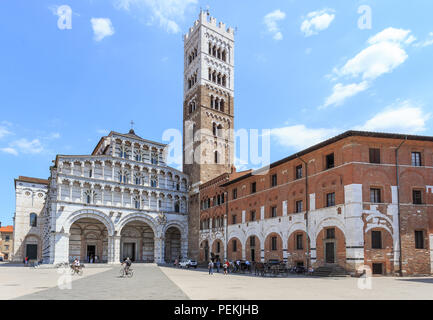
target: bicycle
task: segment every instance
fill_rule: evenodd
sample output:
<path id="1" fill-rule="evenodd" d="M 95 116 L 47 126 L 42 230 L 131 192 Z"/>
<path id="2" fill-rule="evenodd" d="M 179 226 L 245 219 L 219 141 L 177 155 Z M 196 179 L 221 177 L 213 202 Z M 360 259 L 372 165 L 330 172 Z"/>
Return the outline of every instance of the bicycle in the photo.
<path id="1" fill-rule="evenodd" d="M 83 267 L 81 266 L 76 266 L 72 265 L 70 266 L 71 270 L 71 275 L 78 274 L 80 277 L 83 273 L 83 269 L 82 271 Z"/>
<path id="2" fill-rule="evenodd" d="M 126 275 L 126 277 L 131 278 L 133 275 L 133 270 L 130 266 L 127 270 L 122 266 L 120 270 L 120 275 L 121 277 L 125 277 Z"/>

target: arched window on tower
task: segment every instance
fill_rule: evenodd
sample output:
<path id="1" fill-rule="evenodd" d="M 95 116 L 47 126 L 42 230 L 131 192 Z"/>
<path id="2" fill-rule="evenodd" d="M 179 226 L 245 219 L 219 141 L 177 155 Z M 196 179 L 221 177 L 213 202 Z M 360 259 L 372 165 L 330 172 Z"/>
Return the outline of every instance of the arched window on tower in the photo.
<path id="1" fill-rule="evenodd" d="M 220 99 L 218 97 L 215 99 L 215 103 L 214 108 L 217 110 L 219 110 L 219 103 Z"/>
<path id="2" fill-rule="evenodd" d="M 217 127 L 216 123 L 213 123 L 213 135 L 216 136 L 217 134 Z"/>
<path id="3" fill-rule="evenodd" d="M 216 46 L 213 46 L 212 54 L 215 58 L 217 54 L 217 50 Z"/>
<path id="4" fill-rule="evenodd" d="M 178 213 L 180 212 L 180 206 L 179 201 L 176 201 L 174 206 L 174 210 L 177 214 Z"/>
<path id="5" fill-rule="evenodd" d="M 212 81 L 212 72 L 211 68 L 208 68 L 208 80 L 211 81 Z"/>
<path id="6" fill-rule="evenodd" d="M 216 76 L 217 78 L 216 73 L 216 72 L 215 70 L 212 74 L 212 81 L 215 82 L 216 82 Z"/>
<path id="7" fill-rule="evenodd" d="M 36 227 L 37 225 L 37 217 L 36 213 L 31 213 L 30 216 L 30 227 Z"/>
<path id="8" fill-rule="evenodd" d="M 210 98 L 211 102 L 210 104 L 211 108 L 215 108 L 215 99 L 213 95 L 212 94 Z"/>
<path id="9" fill-rule="evenodd" d="M 220 59 L 221 59 L 221 49 L 218 48 L 217 53 L 217 58 Z"/>
<path id="10" fill-rule="evenodd" d="M 210 56 L 212 53 L 212 46 L 210 41 L 209 43 L 209 49 L 208 52 Z"/>
<path id="11" fill-rule="evenodd" d="M 226 61 L 226 52 L 224 49 L 222 52 L 222 60 L 225 61 Z"/>
<path id="12" fill-rule="evenodd" d="M 220 111 L 224 112 L 224 101 L 222 98 L 220 101 L 220 109 L 219 107 Z"/>
<path id="13" fill-rule="evenodd" d="M 217 135 L 218 137 L 222 137 L 222 130 L 223 128 L 221 124 L 217 126 Z"/>
<path id="14" fill-rule="evenodd" d="M 217 84 L 221 85 L 221 75 L 222 74 L 218 73 L 217 78 Z"/>
<path id="15" fill-rule="evenodd" d="M 227 83 L 226 82 L 227 77 L 226 79 L 226 75 L 225 74 L 222 78 L 222 86 L 226 87 Z"/>
<path id="16" fill-rule="evenodd" d="M 214 154 L 214 160 L 215 164 L 218 164 L 219 162 L 219 155 L 218 151 L 215 151 Z"/>

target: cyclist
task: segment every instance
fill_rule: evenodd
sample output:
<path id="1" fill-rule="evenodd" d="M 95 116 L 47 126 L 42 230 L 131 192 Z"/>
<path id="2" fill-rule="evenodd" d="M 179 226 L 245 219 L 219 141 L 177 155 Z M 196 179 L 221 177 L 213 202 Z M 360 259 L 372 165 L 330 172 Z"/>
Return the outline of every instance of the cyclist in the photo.
<path id="1" fill-rule="evenodd" d="M 124 268 L 125 274 L 129 274 L 128 273 L 130 266 L 131 268 L 132 262 L 128 256 L 124 261 Z"/>
<path id="2" fill-rule="evenodd" d="M 75 270 L 80 268 L 80 262 L 78 257 L 77 256 L 72 264 L 72 268 Z"/>

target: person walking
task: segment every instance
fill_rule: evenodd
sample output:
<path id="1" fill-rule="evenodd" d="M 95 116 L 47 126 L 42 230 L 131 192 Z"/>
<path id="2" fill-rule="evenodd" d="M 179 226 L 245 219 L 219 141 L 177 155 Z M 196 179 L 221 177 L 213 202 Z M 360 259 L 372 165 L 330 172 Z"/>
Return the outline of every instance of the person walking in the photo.
<path id="1" fill-rule="evenodd" d="M 209 271 L 209 275 L 213 275 L 213 269 L 214 265 L 212 261 L 213 260 L 210 260 L 208 266 Z"/>
<path id="2" fill-rule="evenodd" d="M 226 259 L 223 264 L 224 275 L 227 275 L 228 266 L 228 262 Z"/>
<path id="3" fill-rule="evenodd" d="M 221 264 L 219 258 L 216 262 L 217 273 L 219 273 L 220 267 Z"/>

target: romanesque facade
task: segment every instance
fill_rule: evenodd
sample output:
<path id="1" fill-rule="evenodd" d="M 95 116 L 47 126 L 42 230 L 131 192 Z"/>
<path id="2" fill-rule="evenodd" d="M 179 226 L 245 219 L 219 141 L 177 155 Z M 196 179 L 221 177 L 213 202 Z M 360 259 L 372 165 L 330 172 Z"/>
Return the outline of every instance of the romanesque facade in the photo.
<path id="1" fill-rule="evenodd" d="M 25 235 L 32 234 L 37 240 L 37 259 L 42 258 L 47 263 L 55 263 L 67 261 L 79 256 L 84 261 L 95 260 L 99 262 L 117 263 L 128 256 L 134 261 L 153 262 L 170 262 L 177 258 L 187 256 L 188 212 L 188 179 L 186 175 L 166 165 L 166 145 L 143 139 L 131 131 L 127 134 L 112 132 L 107 136 L 102 138 L 91 155 L 70 156 L 58 155 L 51 169 L 51 175 L 46 185 L 34 185 L 39 190 L 26 190 L 29 186 L 24 185 L 25 181 L 17 181 L 17 209 L 15 222 L 23 226 L 17 229 Z M 15 260 L 20 260 L 23 255 L 29 255 L 27 245 L 16 249 Z M 32 213 L 37 215 L 32 221 Z M 38 200 L 33 203 L 33 196 Z"/>
<path id="2" fill-rule="evenodd" d="M 424 137 L 350 131 L 299 153 L 271 164 L 269 170 L 264 169 L 248 173 L 240 177 L 222 177 L 201 194 L 201 211 L 200 254 L 201 260 L 209 259 L 211 255 L 232 260 L 245 259 L 252 261 L 283 260 L 291 265 L 310 264 L 315 267 L 326 265 L 340 265 L 350 272 L 368 266 L 374 274 L 396 274 L 401 270 L 403 275 L 433 274 L 433 137 Z"/>

